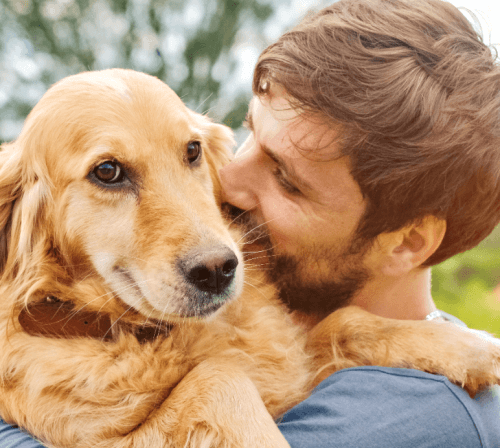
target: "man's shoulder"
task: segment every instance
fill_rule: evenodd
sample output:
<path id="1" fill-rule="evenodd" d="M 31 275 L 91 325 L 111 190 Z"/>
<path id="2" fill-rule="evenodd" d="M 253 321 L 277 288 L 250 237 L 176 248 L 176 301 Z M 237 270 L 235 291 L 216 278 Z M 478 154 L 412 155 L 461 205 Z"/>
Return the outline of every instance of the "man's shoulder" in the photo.
<path id="1" fill-rule="evenodd" d="M 27 434 L 23 432 L 17 427 L 11 426 L 0 419 L 0 448 L 41 448 L 45 447 L 42 445 L 33 438 Z"/>
<path id="2" fill-rule="evenodd" d="M 500 448 L 500 397 L 495 389 L 487 390 L 472 400 L 462 388 L 452 384 L 444 377 L 409 369 L 388 368 L 369 366 L 342 370 L 329 377 L 317 387 L 309 398 L 285 414 L 280 424 L 280 428 L 292 447 L 306 447 L 324 448 L 339 447 L 346 448 L 362 446 L 368 448 L 407 447 L 446 448 Z"/>

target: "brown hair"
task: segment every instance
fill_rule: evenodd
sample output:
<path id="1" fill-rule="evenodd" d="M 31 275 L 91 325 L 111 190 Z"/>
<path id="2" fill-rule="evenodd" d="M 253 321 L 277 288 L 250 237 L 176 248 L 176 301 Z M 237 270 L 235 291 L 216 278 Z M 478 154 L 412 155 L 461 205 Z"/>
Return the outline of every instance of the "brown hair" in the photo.
<path id="1" fill-rule="evenodd" d="M 495 62 L 496 57 L 461 13 L 449 3 L 437 0 L 342 0 L 306 19 L 263 52 L 255 69 L 253 87 L 255 95 L 267 95 L 271 82 L 281 85 L 292 98 L 292 104 L 303 111 L 318 114 L 341 130 L 340 144 L 341 154 L 350 157 L 352 173 L 367 201 L 367 209 L 358 227 L 358 237 L 370 240 L 383 232 L 395 231 L 428 215 L 446 219 L 447 229 L 442 245 L 424 264 L 431 265 L 473 247 L 489 234 L 500 219 L 500 69 Z"/>

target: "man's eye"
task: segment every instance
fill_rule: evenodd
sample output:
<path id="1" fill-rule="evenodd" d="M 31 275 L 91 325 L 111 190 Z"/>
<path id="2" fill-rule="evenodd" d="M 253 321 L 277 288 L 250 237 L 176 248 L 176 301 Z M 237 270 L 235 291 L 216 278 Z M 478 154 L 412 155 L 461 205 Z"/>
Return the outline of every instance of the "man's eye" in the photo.
<path id="1" fill-rule="evenodd" d="M 288 193 L 294 195 L 300 194 L 300 190 L 298 189 L 287 180 L 283 174 L 280 168 L 278 167 L 273 170 L 273 174 L 280 187 Z"/>

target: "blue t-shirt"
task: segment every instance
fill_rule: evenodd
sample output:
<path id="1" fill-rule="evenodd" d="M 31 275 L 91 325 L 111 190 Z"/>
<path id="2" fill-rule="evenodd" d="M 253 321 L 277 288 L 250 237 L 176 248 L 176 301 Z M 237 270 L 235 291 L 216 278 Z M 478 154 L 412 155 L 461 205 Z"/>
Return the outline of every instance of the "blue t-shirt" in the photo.
<path id="1" fill-rule="evenodd" d="M 452 384 L 444 377 L 409 369 L 374 367 L 358 367 L 339 371 L 322 382 L 314 391 L 310 397 L 286 413 L 278 425 L 292 448 L 494 448 L 500 448 L 500 397 L 496 390 L 490 389 L 471 399 L 464 390 Z M 0 421 L 0 448 L 38 448 L 42 446 L 17 429 Z"/>
<path id="2" fill-rule="evenodd" d="M 25 433 L 20 431 L 17 427 L 13 427 L 0 420 L 0 448 L 40 448 L 44 446 L 42 445 Z"/>
<path id="3" fill-rule="evenodd" d="M 482 448 L 500 448 L 500 394 L 497 388 L 488 389 L 472 399 L 463 389 L 450 383 L 447 378 L 409 369 L 374 367 L 365 366 L 341 370 L 323 381 L 314 391 L 310 397 L 286 413 L 279 423 L 280 429 L 293 448 Z"/>

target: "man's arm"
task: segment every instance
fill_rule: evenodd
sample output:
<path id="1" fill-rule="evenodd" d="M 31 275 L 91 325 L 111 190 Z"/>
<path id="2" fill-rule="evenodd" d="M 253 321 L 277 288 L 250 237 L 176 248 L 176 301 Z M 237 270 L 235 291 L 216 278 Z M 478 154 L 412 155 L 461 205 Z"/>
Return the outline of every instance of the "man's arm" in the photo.
<path id="1" fill-rule="evenodd" d="M 452 384 L 444 377 L 409 369 L 384 368 L 375 366 L 354 368 L 342 370 L 329 377 L 318 386 L 310 397 L 285 414 L 279 425 L 280 429 L 292 448 L 409 448 L 500 448 L 500 409 L 499 398 L 490 390 L 478 395 L 474 400 L 461 388 Z"/>

